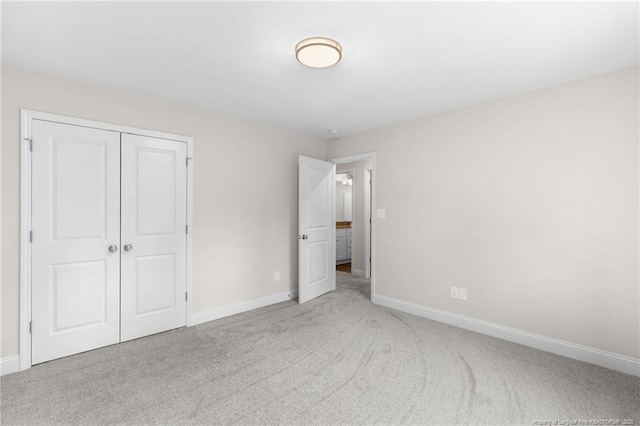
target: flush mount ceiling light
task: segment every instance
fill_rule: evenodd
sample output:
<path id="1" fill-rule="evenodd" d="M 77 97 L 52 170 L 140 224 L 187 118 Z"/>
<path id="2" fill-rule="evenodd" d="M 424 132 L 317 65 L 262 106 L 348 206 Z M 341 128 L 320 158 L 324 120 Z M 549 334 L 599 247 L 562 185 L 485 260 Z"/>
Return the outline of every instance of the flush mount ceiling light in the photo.
<path id="1" fill-rule="evenodd" d="M 338 42 L 328 38 L 320 37 L 313 37 L 302 40 L 295 46 L 296 58 L 299 62 L 309 67 L 316 68 L 325 68 L 334 65 L 340 61 L 342 57 L 342 47 Z"/>

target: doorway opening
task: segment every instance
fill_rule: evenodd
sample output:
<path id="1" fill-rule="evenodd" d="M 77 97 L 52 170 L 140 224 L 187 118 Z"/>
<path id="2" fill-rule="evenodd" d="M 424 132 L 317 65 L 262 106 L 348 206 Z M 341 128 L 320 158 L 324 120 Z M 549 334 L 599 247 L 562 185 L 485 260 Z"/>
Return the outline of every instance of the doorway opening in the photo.
<path id="1" fill-rule="evenodd" d="M 356 190 L 354 186 L 356 175 L 356 168 L 349 168 L 337 167 L 335 178 L 335 209 L 336 255 L 336 271 L 352 274 L 352 258 L 354 254 L 353 244 L 354 212 L 354 207 L 356 200 L 354 197 Z"/>
<path id="2" fill-rule="evenodd" d="M 372 212 L 375 205 L 374 175 L 375 171 L 375 153 L 366 153 L 329 160 L 336 165 L 335 200 L 336 234 L 336 273 L 345 277 L 361 278 L 370 279 L 371 297 L 375 294 L 375 269 L 374 230 L 375 224 L 372 218 Z"/>

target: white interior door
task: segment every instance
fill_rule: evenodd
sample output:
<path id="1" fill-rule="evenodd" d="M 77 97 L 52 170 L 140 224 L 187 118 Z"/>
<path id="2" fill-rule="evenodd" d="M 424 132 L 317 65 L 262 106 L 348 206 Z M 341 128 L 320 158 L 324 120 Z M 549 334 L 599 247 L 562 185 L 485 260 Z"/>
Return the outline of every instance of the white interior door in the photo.
<path id="1" fill-rule="evenodd" d="M 38 363 L 119 342 L 119 312 L 120 178 L 120 133 L 37 120 L 33 120 L 32 187 L 32 364 Z"/>
<path id="2" fill-rule="evenodd" d="M 335 164 L 311 158 L 299 156 L 299 234 L 298 238 L 299 248 L 299 304 L 336 289 L 335 272 Z"/>
<path id="3" fill-rule="evenodd" d="M 121 311 L 121 337 L 123 341 L 179 327 L 186 325 L 186 188 L 186 143 L 129 134 L 122 134 L 122 229 L 121 278 L 122 282 Z"/>

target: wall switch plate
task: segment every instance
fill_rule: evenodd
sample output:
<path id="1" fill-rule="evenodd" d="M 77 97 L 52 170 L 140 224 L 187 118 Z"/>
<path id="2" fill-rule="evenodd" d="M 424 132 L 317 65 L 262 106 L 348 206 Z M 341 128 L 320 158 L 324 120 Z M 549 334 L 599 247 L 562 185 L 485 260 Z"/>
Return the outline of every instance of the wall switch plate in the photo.
<path id="1" fill-rule="evenodd" d="M 467 301 L 468 293 L 467 289 L 465 288 L 459 288 L 459 300 Z"/>
<path id="2" fill-rule="evenodd" d="M 275 272 L 274 273 L 274 281 L 279 281 L 280 279 L 280 273 L 281 272 L 277 271 Z"/>
<path id="3" fill-rule="evenodd" d="M 386 218 L 386 210 L 384 209 L 377 209 L 376 213 L 376 217 L 379 219 L 383 219 Z"/>
<path id="4" fill-rule="evenodd" d="M 451 287 L 451 298 L 456 299 L 460 298 L 459 297 L 459 289 L 456 287 Z"/>

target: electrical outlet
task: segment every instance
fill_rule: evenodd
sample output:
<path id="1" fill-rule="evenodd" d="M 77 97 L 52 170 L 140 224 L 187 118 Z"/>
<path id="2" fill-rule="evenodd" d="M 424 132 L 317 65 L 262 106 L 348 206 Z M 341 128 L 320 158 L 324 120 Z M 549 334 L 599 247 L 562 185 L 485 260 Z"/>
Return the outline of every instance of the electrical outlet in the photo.
<path id="1" fill-rule="evenodd" d="M 465 288 L 459 288 L 459 300 L 467 301 L 468 293 L 467 289 Z"/>
<path id="2" fill-rule="evenodd" d="M 451 298 L 455 299 L 459 299 L 459 289 L 456 287 L 451 287 Z"/>
<path id="3" fill-rule="evenodd" d="M 274 281 L 279 281 L 280 279 L 280 273 L 279 271 L 275 271 L 274 274 Z"/>

